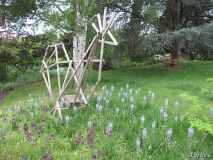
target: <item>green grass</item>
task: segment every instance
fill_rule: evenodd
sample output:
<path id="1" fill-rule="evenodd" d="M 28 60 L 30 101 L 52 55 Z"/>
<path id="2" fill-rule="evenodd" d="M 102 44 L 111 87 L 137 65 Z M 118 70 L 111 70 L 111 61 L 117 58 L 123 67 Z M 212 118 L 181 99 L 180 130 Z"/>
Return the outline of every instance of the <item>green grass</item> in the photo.
<path id="1" fill-rule="evenodd" d="M 62 111 L 63 118 L 62 125 L 57 124 L 58 117 L 51 118 L 49 113 L 44 112 L 38 99 L 40 95 L 50 111 L 55 104 L 58 90 L 57 78 L 52 81 L 52 88 L 54 99 L 53 101 L 48 98 L 48 92 L 44 83 L 39 83 L 16 90 L 6 98 L 4 105 L 0 107 L 0 119 L 1 125 L 0 136 L 5 137 L 5 144 L 0 142 L 0 152 L 2 159 L 10 158 L 17 159 L 28 156 L 28 159 L 41 159 L 45 154 L 49 154 L 55 159 L 92 159 L 91 153 L 96 155 L 100 151 L 104 152 L 104 159 L 188 159 L 188 153 L 204 153 L 213 154 L 212 135 L 208 135 L 203 144 L 201 149 L 199 150 L 200 143 L 205 133 L 194 128 L 194 134 L 191 147 L 189 147 L 188 138 L 188 129 L 190 126 L 187 115 L 182 122 L 175 122 L 175 116 L 181 117 L 186 114 L 193 105 L 191 101 L 184 102 L 180 95 L 184 93 L 193 96 L 198 96 L 205 106 L 204 113 L 209 114 L 209 109 L 212 105 L 212 101 L 207 94 L 201 94 L 201 88 L 211 88 L 210 83 L 205 80 L 213 77 L 213 62 L 188 62 L 182 64 L 181 69 L 171 70 L 162 69 L 162 64 L 147 66 L 134 67 L 102 72 L 102 79 L 96 91 L 97 95 L 92 98 L 90 107 L 77 111 L 76 115 L 72 110 Z M 103 107 L 100 114 L 95 108 L 97 101 L 97 97 L 102 93 L 101 89 L 106 83 L 107 89 L 110 93 L 110 86 L 114 85 L 115 89 L 112 94 L 111 98 L 105 95 L 109 101 L 109 105 L 107 108 L 105 102 L 100 103 Z M 134 105 L 135 107 L 133 112 L 130 111 L 130 106 L 129 97 L 122 105 L 121 98 L 117 98 L 122 86 L 125 93 L 127 84 L 133 89 Z M 23 128 L 26 123 L 30 127 L 29 131 L 34 139 L 38 136 L 38 126 L 44 126 L 44 134 L 39 138 L 35 146 L 27 141 L 27 135 L 24 134 Z M 87 143 L 87 137 L 88 121 L 91 121 L 93 126 L 98 127 L 94 134 L 94 150 L 90 149 Z M 165 106 L 165 100 L 167 97 L 169 101 L 168 114 L 168 122 L 164 124 L 164 121 L 160 115 L 160 108 Z M 142 130 L 146 127 L 148 132 L 145 146 L 141 146 L 139 151 L 136 147 L 136 141 L 139 137 L 142 144 Z M 97 79 L 97 72 L 92 70 L 86 92 L 86 96 L 90 92 L 90 88 L 94 85 Z M 166 142 L 166 135 L 169 128 L 173 129 L 170 148 Z M 113 122 L 112 137 L 105 136 L 106 129 L 110 122 Z M 16 115 L 19 127 L 17 130 L 11 123 L 14 114 Z M 147 95 L 150 90 L 155 93 L 154 105 L 150 103 L 151 96 Z M 85 144 L 75 145 L 75 139 L 82 137 Z M 21 101 L 21 112 L 15 111 L 13 106 L 18 105 L 18 101 Z M 29 94 L 30 92 L 34 100 L 33 104 L 28 104 Z M 32 130 L 30 126 L 32 122 L 37 123 L 37 130 Z M 145 115 L 145 124 L 141 127 L 140 118 Z M 154 120 L 156 123 L 156 129 L 153 133 L 151 127 Z M 178 112 L 175 111 L 175 103 L 178 99 L 179 105 Z M 72 83 L 66 92 L 66 94 L 72 93 Z M 67 114 L 70 118 L 70 122 L 66 125 L 65 118 Z M 146 94 L 147 100 L 146 105 L 143 104 L 143 98 Z M 38 102 L 39 106 L 37 111 L 34 106 L 34 102 Z M 50 140 L 50 134 L 54 134 L 56 140 Z M 141 91 L 136 97 L 135 92 L 140 87 Z M 8 123 L 1 123 L 6 115 Z M 45 122 L 40 121 L 42 115 L 46 117 Z M 119 114 L 115 115 L 117 106 L 120 110 Z M 28 113 L 24 115 L 21 113 L 26 109 Z M 34 114 L 34 119 L 29 115 L 32 111 Z M 7 109 L 12 109 L 12 113 L 8 114 Z"/>

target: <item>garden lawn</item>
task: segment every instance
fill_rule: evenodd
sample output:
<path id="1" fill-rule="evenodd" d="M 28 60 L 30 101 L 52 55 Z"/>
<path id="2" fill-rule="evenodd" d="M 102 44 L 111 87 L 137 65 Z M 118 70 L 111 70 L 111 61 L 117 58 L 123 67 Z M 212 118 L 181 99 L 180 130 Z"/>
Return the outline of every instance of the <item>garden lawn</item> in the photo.
<path id="1" fill-rule="evenodd" d="M 163 69 L 163 64 L 158 64 L 150 66 L 142 66 L 106 71 L 102 72 L 102 79 L 96 91 L 96 95 L 92 99 L 89 107 L 76 111 L 72 110 L 62 111 L 63 118 L 61 122 L 57 116 L 53 118 L 49 112 L 55 104 L 57 96 L 58 88 L 57 79 L 52 80 L 53 101 L 48 97 L 48 93 L 45 83 L 39 83 L 16 90 L 5 99 L 3 106 L 0 106 L 0 155 L 5 159 L 13 158 L 14 159 L 24 158 L 33 159 L 67 159 L 124 159 L 188 159 L 189 153 L 204 153 L 213 155 L 213 136 L 209 134 L 202 145 L 201 149 L 198 149 L 205 132 L 193 127 L 193 136 L 188 136 L 188 130 L 191 125 L 188 121 L 190 112 L 189 109 L 193 108 L 194 104 L 188 97 L 197 96 L 202 103 L 202 111 L 210 120 L 210 115 L 209 111 L 212 105 L 211 93 L 201 93 L 202 89 L 206 89 L 210 92 L 212 88 L 210 83 L 205 80 L 209 78 L 213 78 L 213 62 L 184 62 L 179 69 L 171 70 Z M 86 91 L 89 95 L 91 87 L 95 84 L 97 78 L 97 71 L 92 71 L 89 80 Z M 72 84 L 69 85 L 66 95 L 72 93 Z M 165 99 L 168 98 L 168 109 L 165 108 Z M 145 116 L 145 120 L 144 124 L 141 123 L 141 116 Z M 140 145 L 136 148 L 136 142 L 139 137 Z M 178 107 L 174 107 L 177 100 L 179 103 Z M 106 85 L 106 90 L 102 91 L 103 85 Z M 164 108 L 164 112 L 160 113 L 162 107 Z M 111 92 L 111 85 L 115 87 Z M 87 125 L 89 120 L 92 125 Z M 165 114 L 169 114 L 167 120 Z M 37 102 L 38 108 L 34 107 Z M 167 132 L 172 130 L 171 135 Z M 20 106 L 20 110 L 16 107 L 15 106 Z M 123 92 L 120 91 L 123 86 Z M 146 101 L 143 100 L 146 95 Z M 120 92 L 121 96 L 117 96 Z M 126 87 L 128 83 L 129 88 Z"/>

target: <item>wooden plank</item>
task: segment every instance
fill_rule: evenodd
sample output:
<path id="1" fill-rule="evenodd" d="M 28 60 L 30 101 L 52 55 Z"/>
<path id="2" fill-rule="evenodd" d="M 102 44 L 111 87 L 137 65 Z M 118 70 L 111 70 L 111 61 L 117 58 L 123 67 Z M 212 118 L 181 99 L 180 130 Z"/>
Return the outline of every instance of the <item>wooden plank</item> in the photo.
<path id="1" fill-rule="evenodd" d="M 57 64 L 58 63 L 55 63 L 47 67 L 49 69 Z"/>
<path id="2" fill-rule="evenodd" d="M 107 6 L 104 10 L 103 21 L 103 28 L 102 26 L 103 30 L 103 32 L 106 28 L 106 20 L 107 10 Z"/>
<path id="3" fill-rule="evenodd" d="M 67 61 L 71 61 L 70 60 L 65 47 L 63 43 L 62 47 L 66 57 Z"/>
<path id="4" fill-rule="evenodd" d="M 110 31 L 109 29 L 108 32 L 107 32 L 110 37 L 116 46 L 117 44 L 118 46 L 118 43 Z"/>
<path id="5" fill-rule="evenodd" d="M 110 21 L 107 26 L 104 30 L 103 34 L 102 35 L 103 38 L 107 32 L 108 32 L 109 28 L 111 25 L 114 19 L 117 14 L 117 12 L 114 12 L 112 17 L 111 17 Z"/>
<path id="6" fill-rule="evenodd" d="M 69 63 L 71 61 L 59 61 L 58 64 Z"/>
<path id="7" fill-rule="evenodd" d="M 61 91 L 61 85 L 60 78 L 60 74 L 58 60 L 58 54 L 57 47 L 55 44 L 56 57 L 57 71 L 58 81 L 59 95 Z"/>
<path id="8" fill-rule="evenodd" d="M 59 101 L 55 102 L 57 103 L 57 108 L 59 115 L 60 119 L 62 120 L 61 112 L 60 108 Z"/>
<path id="9" fill-rule="evenodd" d="M 96 25 L 93 23 L 92 24 L 93 28 L 95 29 L 98 34 L 100 32 Z"/>
<path id="10" fill-rule="evenodd" d="M 114 42 L 106 41 L 105 40 L 105 44 L 114 45 L 116 45 Z M 102 40 L 98 40 L 98 42 L 102 42 Z"/>
<path id="11" fill-rule="evenodd" d="M 92 54 L 93 54 L 94 50 L 95 47 L 96 49 L 95 45 L 96 46 L 95 44 L 97 44 L 98 39 L 98 37 L 93 45 L 89 55 L 88 56 L 87 61 L 85 65 L 84 69 L 82 73 L 82 75 L 79 82 L 78 86 L 79 86 L 76 92 L 76 94 L 74 100 L 74 104 L 75 102 L 77 97 L 80 89 L 81 89 L 81 85 L 83 81 L 83 76 L 84 78 L 85 72 L 87 67 Z"/>
<path id="12" fill-rule="evenodd" d="M 54 54 L 56 52 L 54 51 L 56 50 L 54 50 L 49 58 L 46 63 L 47 65 Z"/>
<path id="13" fill-rule="evenodd" d="M 93 39 L 86 51 L 82 59 L 84 59 L 88 53 L 96 39 L 98 38 L 99 34 L 97 34 Z"/>
<path id="14" fill-rule="evenodd" d="M 64 101 L 66 98 L 70 104 L 74 103 L 74 101 L 75 95 L 65 95 L 64 97 Z M 77 96 L 76 102 L 79 103 L 81 102 Z"/>
<path id="15" fill-rule="evenodd" d="M 48 46 L 45 50 L 46 53 L 47 51 L 48 50 L 50 46 L 48 44 Z M 44 55 L 44 57 L 45 57 L 45 56 Z"/>
<path id="16" fill-rule="evenodd" d="M 45 68 L 48 68 L 44 60 L 42 61 L 43 63 Z"/>
<path id="17" fill-rule="evenodd" d="M 87 101 L 84 95 L 82 88 L 80 87 L 80 92 L 81 96 L 83 99 L 84 103 L 87 103 Z M 74 79 L 77 85 L 80 86 L 78 81 L 78 79 L 76 75 L 74 75 Z M 74 70 L 71 66 L 71 71 L 74 72 Z"/>
<path id="18" fill-rule="evenodd" d="M 85 87 L 86 89 L 86 84 L 89 76 L 90 70 L 92 66 L 93 62 L 100 62 L 100 59 L 97 59 L 97 61 L 92 61 L 95 59 L 93 59 L 95 54 L 96 48 L 97 50 L 98 41 L 96 41 L 96 43 L 94 45 L 94 49 L 92 55 L 90 59 L 89 65 L 85 79 L 85 81 L 84 81 L 82 89 L 84 93 Z"/>
<path id="19" fill-rule="evenodd" d="M 89 62 L 100 62 L 100 59 L 90 59 Z M 73 62 L 80 62 L 82 60 L 73 60 Z M 83 62 L 87 62 L 89 60 L 84 59 L 86 60 L 83 60 Z"/>
<path id="20" fill-rule="evenodd" d="M 52 93 L 51 88 L 51 84 L 50 80 L 49 69 L 47 69 L 47 73 L 49 86 L 50 93 L 48 94 L 51 94 Z"/>
<path id="21" fill-rule="evenodd" d="M 99 12 L 97 15 L 98 21 L 100 32 L 104 31 L 103 30 L 101 20 Z"/>
<path id="22" fill-rule="evenodd" d="M 71 68 L 72 60 L 71 60 L 69 64 L 69 67 L 68 67 L 66 75 L 62 86 L 62 90 L 63 90 L 68 77 L 69 72 Z"/>
<path id="23" fill-rule="evenodd" d="M 49 84 L 48 83 L 46 77 L 44 73 L 42 73 L 42 75 L 44 79 L 46 85 L 49 93 L 50 94 Z"/>
<path id="24" fill-rule="evenodd" d="M 62 42 L 60 43 L 54 44 L 49 46 L 49 47 L 53 47 L 65 44 Z"/>

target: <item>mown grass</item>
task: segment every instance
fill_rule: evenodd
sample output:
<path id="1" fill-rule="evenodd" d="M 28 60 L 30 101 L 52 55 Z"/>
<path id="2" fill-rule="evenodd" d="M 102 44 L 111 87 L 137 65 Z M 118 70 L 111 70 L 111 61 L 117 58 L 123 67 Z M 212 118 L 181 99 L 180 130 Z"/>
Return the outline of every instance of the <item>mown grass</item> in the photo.
<path id="1" fill-rule="evenodd" d="M 50 154 L 54 159 L 92 159 L 92 154 L 96 154 L 102 150 L 104 154 L 104 159 L 188 159 L 188 153 L 204 153 L 213 154 L 212 135 L 209 135 L 199 151 L 199 146 L 205 133 L 194 128 L 194 133 L 192 145 L 190 146 L 188 140 L 188 129 L 190 126 L 187 115 L 180 123 L 180 118 L 187 113 L 189 108 L 193 106 L 191 101 L 184 102 L 179 95 L 185 93 L 194 96 L 198 96 L 203 102 L 207 109 L 203 112 L 209 114 L 209 109 L 212 105 L 212 100 L 205 94 L 201 94 L 201 88 L 210 88 L 210 83 L 205 80 L 213 76 L 213 62 L 188 62 L 182 64 L 181 69 L 171 70 L 162 69 L 162 64 L 150 66 L 126 68 L 103 72 L 101 81 L 96 91 L 97 95 L 91 100 L 91 106 L 76 112 L 75 114 L 73 110 L 63 111 L 63 119 L 60 126 L 58 123 L 58 117 L 51 118 L 49 112 L 42 111 L 42 106 L 39 99 L 40 95 L 46 107 L 50 110 L 54 106 L 58 88 L 57 79 L 52 80 L 52 87 L 54 99 L 53 101 L 49 99 L 47 90 L 44 83 L 40 83 L 22 88 L 13 92 L 6 100 L 0 111 L 0 119 L 1 125 L 0 138 L 5 137 L 4 144 L 0 142 L 0 153 L 4 159 L 10 158 L 17 159 L 27 156 L 30 159 L 42 159 L 46 154 Z M 114 85 L 115 89 L 112 93 L 111 97 L 105 93 L 102 95 L 110 100 L 108 108 L 104 100 L 98 104 L 103 106 L 101 113 L 96 109 L 97 99 L 102 93 L 101 89 L 103 85 L 107 85 L 107 89 L 110 93 L 110 86 Z M 94 149 L 90 149 L 87 143 L 88 132 L 88 121 L 91 121 L 93 126 L 98 127 L 94 134 Z M 166 124 L 160 114 L 160 108 L 165 106 L 165 100 L 167 97 L 169 101 L 168 114 L 168 121 Z M 145 127 L 148 132 L 145 146 L 140 145 L 140 149 L 136 149 L 136 141 L 139 137 L 142 144 L 142 132 Z M 38 137 L 37 145 L 33 146 L 32 141 L 27 141 L 27 134 L 24 134 L 24 126 L 26 123 L 29 127 L 29 131 L 34 139 Z M 97 72 L 93 71 L 90 76 L 88 85 L 87 93 L 90 94 L 90 89 L 95 83 L 97 79 Z M 134 111 L 130 111 L 129 88 L 133 88 L 134 106 Z M 104 134 L 110 122 L 113 122 L 112 136 L 108 137 Z M 170 148 L 167 142 L 167 132 L 169 128 L 173 129 Z M 118 99 L 118 94 L 122 86 L 124 88 L 124 92 L 128 92 L 128 97 L 122 96 Z M 13 115 L 16 115 L 19 127 L 17 130 L 12 123 Z M 150 90 L 155 93 L 154 105 L 150 101 L 151 97 L 148 93 Z M 38 139 L 39 126 L 44 126 L 44 134 Z M 21 112 L 16 111 L 12 106 L 19 105 L 17 101 L 21 101 Z M 32 122 L 37 124 L 37 130 L 32 130 L 30 126 Z M 141 127 L 140 118 L 145 115 L 145 124 Z M 178 112 L 175 111 L 175 103 L 178 99 L 179 103 Z M 80 145 L 75 145 L 75 140 L 82 137 Z M 28 103 L 30 92 L 33 98 L 33 103 Z M 152 123 L 156 121 L 156 130 L 152 131 Z M 70 118 L 69 124 L 64 121 L 67 114 Z M 143 105 L 143 98 L 146 94 L 147 99 L 147 103 Z M 72 93 L 72 83 L 66 94 Z M 6 115 L 8 120 L 7 124 L 2 122 Z M 36 101 L 39 105 L 37 110 L 33 105 Z M 136 96 L 135 91 L 140 88 L 140 93 Z M 54 134 L 55 140 L 50 140 L 51 136 L 50 134 Z M 116 108 L 118 107 L 120 112 L 116 116 Z M 41 116 L 46 117 L 45 122 L 42 122 Z M 175 115 L 179 118 L 178 122 L 174 121 Z M 13 111 L 9 114 L 7 110 L 9 107 Z M 32 111 L 34 114 L 34 119 L 29 115 Z M 125 103 L 120 102 L 122 98 L 125 98 Z M 23 110 L 27 111 L 26 115 L 23 114 Z M 128 83 L 129 89 L 125 90 Z"/>

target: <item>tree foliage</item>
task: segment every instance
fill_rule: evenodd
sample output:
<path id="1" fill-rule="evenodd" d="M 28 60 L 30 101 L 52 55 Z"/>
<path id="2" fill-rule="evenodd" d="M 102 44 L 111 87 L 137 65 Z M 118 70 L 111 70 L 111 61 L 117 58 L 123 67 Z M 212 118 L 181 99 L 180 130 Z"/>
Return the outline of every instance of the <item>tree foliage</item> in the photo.
<path id="1" fill-rule="evenodd" d="M 27 70 L 28 67 L 31 63 L 32 65 L 33 60 L 40 59 L 42 58 L 44 53 L 47 46 L 47 45 L 51 44 L 52 40 L 48 34 L 44 35 L 37 35 L 35 36 L 29 35 L 18 40 L 9 40 L 3 45 L 1 45 L 0 50 L 0 60 L 1 64 L 13 65 L 21 71 L 23 71 Z"/>

